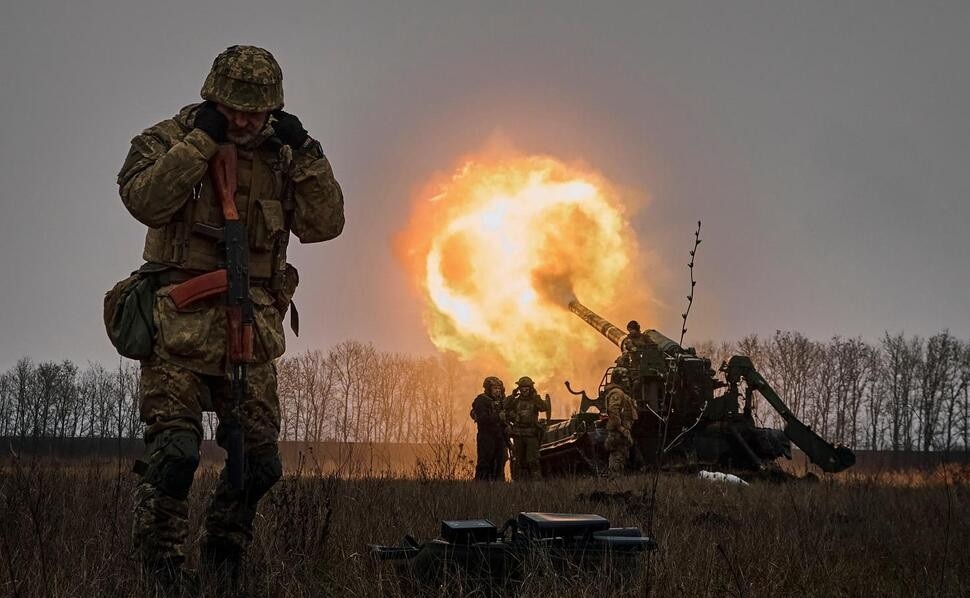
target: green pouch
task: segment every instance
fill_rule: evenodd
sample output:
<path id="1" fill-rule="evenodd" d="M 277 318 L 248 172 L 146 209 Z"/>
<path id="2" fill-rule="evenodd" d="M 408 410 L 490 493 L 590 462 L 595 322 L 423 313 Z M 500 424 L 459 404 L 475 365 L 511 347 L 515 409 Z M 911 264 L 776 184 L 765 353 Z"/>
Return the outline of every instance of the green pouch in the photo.
<path id="1" fill-rule="evenodd" d="M 166 268 L 155 264 L 146 264 L 125 279 L 119 282 L 104 295 L 104 322 L 109 339 L 120 355 L 131 359 L 142 360 L 149 358 L 153 352 L 153 343 L 156 331 L 154 324 L 153 313 L 155 294 L 159 287 L 159 278 L 156 274 Z"/>

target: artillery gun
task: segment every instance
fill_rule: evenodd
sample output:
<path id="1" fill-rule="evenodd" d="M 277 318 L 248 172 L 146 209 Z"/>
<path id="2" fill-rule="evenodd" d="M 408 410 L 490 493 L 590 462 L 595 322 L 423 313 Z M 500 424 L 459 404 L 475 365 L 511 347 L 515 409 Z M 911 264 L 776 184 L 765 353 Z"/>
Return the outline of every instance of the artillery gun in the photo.
<path id="1" fill-rule="evenodd" d="M 855 453 L 843 446 L 833 446 L 800 421 L 755 368 L 749 357 L 734 355 L 715 372 L 709 359 L 696 355 L 694 348 L 686 348 L 655 330 L 648 330 L 626 344 L 627 333 L 575 300 L 568 305 L 570 310 L 619 348 L 625 349 L 615 365 L 608 367 L 603 375 L 594 399 L 583 390 L 575 392 L 566 381 L 567 390 L 581 399 L 579 412 L 568 419 L 548 422 L 540 452 L 540 463 L 544 473 L 587 472 L 597 473 L 606 469 L 605 426 L 601 416 L 606 412 L 605 389 L 622 367 L 627 371 L 627 387 L 638 408 L 639 417 L 632 430 L 634 441 L 631 459 L 647 465 L 659 454 L 698 464 L 716 464 L 743 469 L 763 469 L 780 457 L 791 458 L 791 443 L 802 450 L 812 462 L 826 472 L 841 472 L 855 463 Z M 752 406 L 753 392 L 758 392 L 785 422 L 783 430 L 756 426 Z"/>

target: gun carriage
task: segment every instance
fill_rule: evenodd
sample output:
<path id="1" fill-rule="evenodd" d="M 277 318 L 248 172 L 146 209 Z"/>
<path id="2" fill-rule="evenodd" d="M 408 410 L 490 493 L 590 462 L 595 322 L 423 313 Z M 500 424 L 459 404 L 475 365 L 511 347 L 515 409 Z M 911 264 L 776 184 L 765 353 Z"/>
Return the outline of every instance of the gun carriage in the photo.
<path id="1" fill-rule="evenodd" d="M 845 446 L 833 446 L 797 418 L 754 366 L 749 357 L 734 355 L 715 372 L 709 359 L 697 355 L 693 348 L 685 348 L 656 330 L 646 330 L 635 343 L 624 343 L 627 333 L 575 300 L 568 305 L 570 310 L 619 348 L 626 348 L 616 364 L 608 367 L 602 377 L 595 397 L 590 397 L 585 390 L 576 391 L 566 382 L 567 390 L 581 398 L 579 411 L 567 420 L 550 420 L 540 451 L 540 462 L 544 474 L 575 472 L 597 473 L 606 470 L 605 427 L 601 415 L 605 413 L 605 388 L 618 373 L 618 366 L 626 370 L 627 389 L 637 406 L 639 417 L 632 430 L 634 445 L 631 455 L 631 464 L 652 466 L 663 451 L 666 460 L 698 464 L 714 464 L 736 468 L 757 470 L 770 466 L 779 457 L 791 458 L 792 442 L 825 472 L 841 472 L 855 463 L 855 454 Z M 756 391 L 778 414 L 784 423 L 784 429 L 760 427 L 755 422 L 752 403 Z"/>

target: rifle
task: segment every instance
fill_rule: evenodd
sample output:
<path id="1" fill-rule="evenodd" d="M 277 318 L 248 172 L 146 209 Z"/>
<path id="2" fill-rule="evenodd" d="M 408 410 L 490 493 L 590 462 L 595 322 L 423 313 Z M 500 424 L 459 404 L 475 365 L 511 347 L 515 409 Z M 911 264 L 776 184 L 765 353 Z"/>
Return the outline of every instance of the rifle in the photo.
<path id="1" fill-rule="evenodd" d="M 244 436 L 239 411 L 247 395 L 248 366 L 253 360 L 253 307 L 249 296 L 248 241 L 246 227 L 240 220 L 235 201 L 237 177 L 237 157 L 235 145 L 223 143 L 210 161 L 209 170 L 213 187 L 223 211 L 224 225 L 218 228 L 196 223 L 192 231 L 213 238 L 225 247 L 225 268 L 195 277 L 171 289 L 170 296 L 179 309 L 201 299 L 226 292 L 227 354 L 230 371 L 230 393 L 228 409 L 222 415 L 220 424 L 225 434 L 227 457 L 227 471 L 230 485 L 240 492 L 244 486 Z"/>
<path id="2" fill-rule="evenodd" d="M 503 438 L 507 457 L 510 469 L 511 479 L 515 479 L 516 475 L 517 459 L 516 461 L 514 448 L 511 436 L 507 433 L 507 429 L 503 429 Z M 499 479 L 504 480 L 504 465 L 503 469 L 500 473 Z"/>
<path id="3" fill-rule="evenodd" d="M 508 459 L 510 463 L 514 460 L 514 449 L 511 437 L 507 430 L 507 428 L 503 428 L 502 435 Z"/>

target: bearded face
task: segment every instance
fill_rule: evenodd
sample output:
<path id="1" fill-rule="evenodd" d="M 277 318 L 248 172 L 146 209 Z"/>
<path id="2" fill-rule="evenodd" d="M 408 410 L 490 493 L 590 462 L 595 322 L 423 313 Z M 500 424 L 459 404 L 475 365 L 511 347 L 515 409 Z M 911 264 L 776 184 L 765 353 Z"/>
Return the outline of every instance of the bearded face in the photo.
<path id="1" fill-rule="evenodd" d="M 269 116 L 269 111 L 249 112 L 239 111 L 217 103 L 217 108 L 228 120 L 227 139 L 237 145 L 246 146 L 256 139 L 265 126 Z"/>

